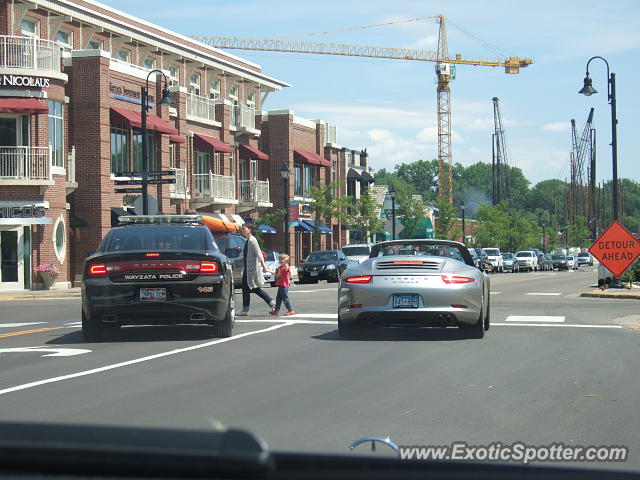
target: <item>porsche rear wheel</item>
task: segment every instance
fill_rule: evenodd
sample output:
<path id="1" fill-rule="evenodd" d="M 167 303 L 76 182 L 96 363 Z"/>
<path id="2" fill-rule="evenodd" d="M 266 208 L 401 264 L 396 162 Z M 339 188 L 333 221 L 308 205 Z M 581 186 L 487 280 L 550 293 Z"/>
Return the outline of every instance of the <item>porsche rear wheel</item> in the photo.
<path id="1" fill-rule="evenodd" d="M 485 327 L 484 312 L 485 311 L 481 310 L 479 317 L 476 323 L 472 324 L 460 324 L 459 328 L 465 337 L 475 339 L 480 339 L 484 337 Z"/>

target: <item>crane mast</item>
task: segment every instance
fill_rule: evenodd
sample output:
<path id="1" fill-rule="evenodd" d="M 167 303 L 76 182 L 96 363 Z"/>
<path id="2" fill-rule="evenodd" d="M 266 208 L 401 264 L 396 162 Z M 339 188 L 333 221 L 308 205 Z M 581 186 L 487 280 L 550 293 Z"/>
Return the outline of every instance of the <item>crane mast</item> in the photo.
<path id="1" fill-rule="evenodd" d="M 516 74 L 523 68 L 534 63 L 531 59 L 516 57 L 493 59 L 470 59 L 458 54 L 450 58 L 447 42 L 445 17 L 437 14 L 436 18 L 439 26 L 437 51 L 427 50 L 356 45 L 271 39 L 259 39 L 197 35 L 191 35 L 190 37 L 207 45 L 217 48 L 247 50 L 349 56 L 435 62 L 437 79 L 437 103 L 439 190 L 440 199 L 451 203 L 453 199 L 453 169 L 451 139 L 451 108 L 449 83 L 455 76 L 455 65 L 459 64 L 463 65 L 504 67 L 506 74 Z"/>
<path id="2" fill-rule="evenodd" d="M 451 145 L 451 110 L 449 81 L 450 83 L 452 65 L 445 63 L 436 63 L 437 85 L 437 114 L 438 136 L 438 150 L 439 188 L 440 200 L 452 203 L 453 198 L 453 167 Z M 438 43 L 438 58 L 443 59 L 449 58 L 444 15 L 438 15 L 439 26 Z"/>
<path id="3" fill-rule="evenodd" d="M 508 164 L 508 152 L 505 133 L 501 116 L 498 97 L 493 97 L 494 121 L 494 132 L 493 136 L 494 142 L 493 148 L 494 156 L 493 162 L 495 166 L 493 177 L 493 190 L 494 194 L 493 203 L 494 205 L 499 203 L 503 200 L 510 200 L 510 186 Z"/>

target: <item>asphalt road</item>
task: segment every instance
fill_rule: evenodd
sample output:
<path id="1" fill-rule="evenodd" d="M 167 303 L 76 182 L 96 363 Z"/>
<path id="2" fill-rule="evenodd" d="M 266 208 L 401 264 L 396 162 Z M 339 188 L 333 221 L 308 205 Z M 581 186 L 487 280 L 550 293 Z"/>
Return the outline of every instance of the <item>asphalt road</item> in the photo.
<path id="1" fill-rule="evenodd" d="M 264 438 L 272 449 L 341 452 L 354 440 L 368 435 L 389 436 L 398 444 L 444 444 L 462 440 L 472 444 L 523 442 L 538 445 L 563 442 L 569 445 L 627 445 L 631 456 L 624 468 L 640 469 L 640 412 L 637 408 L 640 386 L 637 364 L 640 318 L 637 300 L 580 298 L 578 293 L 596 282 L 595 268 L 574 272 L 548 272 L 492 275 L 492 327 L 483 340 L 462 339 L 455 329 L 429 330 L 396 329 L 376 332 L 364 340 L 342 341 L 336 331 L 336 284 L 298 285 L 290 290 L 297 316 L 277 319 L 268 315 L 266 306 L 254 297 L 252 316 L 238 319 L 232 339 L 211 339 L 201 327 L 128 327 L 104 343 L 83 343 L 80 333 L 80 299 L 35 301 L 0 301 L 0 420 L 207 428 L 220 423 L 249 429 Z"/>

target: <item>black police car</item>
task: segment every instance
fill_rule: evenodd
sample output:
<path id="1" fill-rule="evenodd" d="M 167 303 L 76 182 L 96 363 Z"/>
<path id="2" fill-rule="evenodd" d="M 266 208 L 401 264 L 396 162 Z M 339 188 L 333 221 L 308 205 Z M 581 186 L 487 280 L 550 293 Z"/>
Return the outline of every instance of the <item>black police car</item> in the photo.
<path id="1" fill-rule="evenodd" d="M 200 223 L 197 215 L 156 215 L 152 216 L 119 216 L 120 226 L 111 229 L 103 239 L 97 251 L 85 259 L 82 282 L 82 332 L 86 341 L 99 341 L 108 330 L 114 330 L 124 325 L 210 324 L 213 336 L 231 337 L 234 320 L 235 304 L 232 267 L 227 257 L 220 252 L 209 229 Z"/>

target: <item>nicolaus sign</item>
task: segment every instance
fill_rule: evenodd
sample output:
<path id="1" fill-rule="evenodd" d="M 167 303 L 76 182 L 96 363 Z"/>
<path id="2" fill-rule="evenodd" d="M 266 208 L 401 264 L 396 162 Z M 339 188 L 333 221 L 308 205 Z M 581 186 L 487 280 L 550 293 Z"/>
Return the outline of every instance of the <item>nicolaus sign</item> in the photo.
<path id="1" fill-rule="evenodd" d="M 4 87 L 33 87 L 44 88 L 49 87 L 50 78 L 41 77 L 18 75 L 7 74 L 3 74 L 0 78 L 0 85 Z"/>

